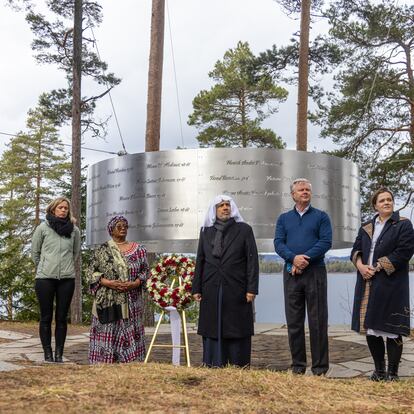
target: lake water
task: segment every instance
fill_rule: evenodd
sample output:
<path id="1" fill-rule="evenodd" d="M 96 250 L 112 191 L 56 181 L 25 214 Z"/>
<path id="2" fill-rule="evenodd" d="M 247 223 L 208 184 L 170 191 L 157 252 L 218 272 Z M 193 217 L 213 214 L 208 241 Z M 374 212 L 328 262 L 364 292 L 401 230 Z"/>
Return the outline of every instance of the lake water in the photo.
<path id="1" fill-rule="evenodd" d="M 330 325 L 350 325 L 352 311 L 354 290 L 356 277 L 356 273 L 332 273 L 328 275 L 328 319 Z M 256 309 L 256 321 L 260 323 L 286 323 L 284 308 L 283 281 L 282 274 L 261 274 L 259 284 L 259 294 L 256 299 L 255 303 Z M 414 307 L 414 273 L 410 273 L 410 299 L 412 316 Z M 411 326 L 414 326 L 414 322 L 412 317 Z"/>

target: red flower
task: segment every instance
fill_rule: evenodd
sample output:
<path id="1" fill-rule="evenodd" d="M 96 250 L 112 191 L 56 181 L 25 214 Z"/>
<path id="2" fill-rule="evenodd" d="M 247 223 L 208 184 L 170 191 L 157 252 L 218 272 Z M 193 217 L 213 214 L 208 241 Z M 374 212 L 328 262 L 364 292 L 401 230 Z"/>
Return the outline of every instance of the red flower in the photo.
<path id="1" fill-rule="evenodd" d="M 156 270 L 159 274 L 161 271 L 161 266 L 158 264 L 156 267 Z"/>
<path id="2" fill-rule="evenodd" d="M 180 259 L 180 263 L 181 261 L 183 263 L 188 261 L 189 260 L 185 257 L 183 257 Z"/>
<path id="3" fill-rule="evenodd" d="M 168 288 L 165 287 L 163 288 L 159 291 L 160 296 L 163 297 L 164 297 L 167 292 L 168 292 Z"/>
<path id="4" fill-rule="evenodd" d="M 167 305 L 167 303 L 165 301 L 161 300 L 160 299 L 159 304 L 161 307 L 166 307 Z"/>

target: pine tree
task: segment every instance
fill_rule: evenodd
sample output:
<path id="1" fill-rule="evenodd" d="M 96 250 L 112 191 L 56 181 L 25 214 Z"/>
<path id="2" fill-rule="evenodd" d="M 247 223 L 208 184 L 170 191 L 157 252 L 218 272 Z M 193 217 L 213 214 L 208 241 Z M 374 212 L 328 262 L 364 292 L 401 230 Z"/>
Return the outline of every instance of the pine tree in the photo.
<path id="1" fill-rule="evenodd" d="M 261 73 L 255 69 L 255 57 L 249 47 L 248 43 L 239 42 L 236 48 L 228 50 L 225 54 L 223 60 L 216 63 L 214 69 L 208 75 L 215 81 L 215 85 L 208 91 L 203 89 L 194 99 L 193 104 L 194 111 L 189 117 L 188 124 L 196 126 L 201 131 L 197 138 L 201 146 L 229 147 L 234 146 L 245 147 L 249 146 L 279 148 L 285 147 L 283 142 L 272 130 L 259 127 L 262 121 L 277 110 L 274 101 L 283 102 L 287 97 L 287 91 L 274 83 L 269 75 L 265 73 Z"/>
<path id="2" fill-rule="evenodd" d="M 74 6 L 75 0 L 47 0 L 43 2 L 49 11 L 47 16 L 38 11 L 40 1 L 26 0 L 8 0 L 9 4 L 18 10 L 25 10 L 26 18 L 34 37 L 32 45 L 36 61 L 42 64 L 52 64 L 65 73 L 67 83 L 66 87 L 58 88 L 42 94 L 39 100 L 39 106 L 45 116 L 54 122 L 57 127 L 69 123 L 72 117 L 73 55 Z M 98 100 L 109 93 L 111 89 L 121 82 L 112 72 L 107 72 L 108 66 L 106 62 L 102 61 L 94 49 L 95 43 L 91 30 L 101 24 L 103 18 L 102 7 L 98 2 L 84 0 L 81 5 L 84 18 L 81 71 L 83 78 L 91 80 L 102 88 L 96 95 L 83 96 L 81 104 L 82 112 L 82 127 L 84 134 L 87 130 L 94 136 L 101 136 L 105 134 L 106 120 L 102 121 L 95 119 L 94 112 Z"/>
<path id="3" fill-rule="evenodd" d="M 33 288 L 34 266 L 30 257 L 30 238 L 37 224 L 39 224 L 41 215 L 50 199 L 56 196 L 57 189 L 68 176 L 70 166 L 52 121 L 44 118 L 39 109 L 29 111 L 26 133 L 20 133 L 10 141 L 8 148 L 2 155 L 0 162 L 0 213 L 2 218 L 0 232 L 0 283 L 2 287 L 0 295 L 0 302 L 6 307 L 8 318 L 21 317 L 32 317 L 37 314 L 36 301 Z"/>
<path id="4" fill-rule="evenodd" d="M 388 186 L 398 197 L 409 200 L 414 190 L 414 63 L 412 57 L 414 53 L 414 6 L 398 5 L 393 1 L 385 0 L 375 4 L 367 0 L 357 0 L 349 1 L 342 0 L 334 2 L 327 13 L 332 27 L 328 41 L 341 49 L 344 58 L 341 70 L 336 77 L 335 92 L 316 116 L 322 128 L 322 136 L 330 138 L 342 148 L 336 154 L 358 162 L 361 167 L 361 191 L 363 198 L 364 213 L 370 211 L 369 200 L 371 193 L 381 186 Z"/>

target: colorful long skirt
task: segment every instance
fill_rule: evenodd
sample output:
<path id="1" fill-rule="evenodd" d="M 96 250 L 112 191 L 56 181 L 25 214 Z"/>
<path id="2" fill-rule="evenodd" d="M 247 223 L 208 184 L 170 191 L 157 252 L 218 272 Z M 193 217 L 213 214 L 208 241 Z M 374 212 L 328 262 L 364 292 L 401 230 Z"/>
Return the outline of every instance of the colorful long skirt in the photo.
<path id="1" fill-rule="evenodd" d="M 134 361 L 143 361 L 145 357 L 145 342 L 144 327 L 142 321 L 142 315 L 143 303 L 140 289 L 128 292 L 129 312 L 129 318 L 106 324 L 100 323 L 97 317 L 92 316 L 92 320 L 90 332 L 89 359 L 90 364 L 105 363 L 126 363 Z"/>

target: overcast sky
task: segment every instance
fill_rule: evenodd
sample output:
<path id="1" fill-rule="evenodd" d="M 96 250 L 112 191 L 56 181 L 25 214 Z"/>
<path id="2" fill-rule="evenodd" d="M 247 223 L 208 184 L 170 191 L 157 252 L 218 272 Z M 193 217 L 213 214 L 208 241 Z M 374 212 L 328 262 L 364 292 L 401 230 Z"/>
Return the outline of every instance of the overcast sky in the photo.
<path id="1" fill-rule="evenodd" d="M 299 30 L 299 21 L 287 17 L 274 0 L 167 0 L 170 20 L 166 11 L 161 141 L 161 150 L 174 149 L 178 146 L 193 148 L 199 147 L 196 140 L 197 130 L 187 125 L 188 116 L 192 111 L 192 101 L 201 89 L 208 89 L 211 85 L 208 73 L 229 48 L 234 48 L 238 41 L 247 41 L 256 55 L 274 45 L 286 45 L 294 32 Z M 109 69 L 123 80 L 111 93 L 128 153 L 142 152 L 144 147 L 151 8 L 151 0 L 100 0 L 103 7 L 103 23 L 95 32 L 101 57 L 109 64 Z M 39 94 L 65 85 L 64 75 L 53 66 L 36 64 L 30 47 L 32 36 L 23 14 L 2 6 L 0 14 L 0 86 L 0 132 L 13 133 L 24 130 L 28 110 L 36 106 Z M 265 121 L 265 126 L 273 129 L 287 144 L 288 149 L 295 149 L 296 99 L 296 88 L 289 88 L 290 95 L 287 102 L 280 105 L 280 110 Z M 114 118 L 109 121 L 109 133 L 105 141 L 85 137 L 84 146 L 111 151 L 117 151 L 122 149 Z M 318 151 L 333 147 L 331 142 L 318 138 L 318 129 L 309 125 L 308 149 Z M 183 129 L 183 140 L 181 136 L 171 49 L 171 37 L 173 42 Z M 96 114 L 98 118 L 104 119 L 112 114 L 109 99 L 105 98 L 99 103 Z M 83 154 L 85 165 L 113 156 L 85 150 Z M 313 24 L 311 38 L 327 30 L 326 23 L 320 21 Z M 103 91 L 84 81 L 83 96 Z M 66 144 L 71 142 L 70 129 L 62 129 L 61 138 Z M 9 138 L 0 134 L 0 152 Z M 44 4 L 44 0 L 38 0 L 39 5 Z"/>
<path id="2" fill-rule="evenodd" d="M 228 49 L 235 47 L 238 41 L 248 41 L 255 55 L 275 45 L 287 44 L 292 35 L 299 27 L 299 21 L 286 17 L 274 0 L 190 0 L 168 0 L 169 20 L 166 12 L 161 149 L 174 149 L 178 146 L 197 147 L 197 130 L 187 125 L 188 116 L 192 111 L 192 100 L 201 89 L 208 89 L 211 85 L 208 73 Z M 104 22 L 95 32 L 101 57 L 109 64 L 109 69 L 122 79 L 121 84 L 113 90 L 112 96 L 128 153 L 143 152 L 144 146 L 151 7 L 151 0 L 102 0 Z M 34 107 L 41 93 L 65 85 L 63 75 L 53 66 L 36 64 L 30 47 L 32 35 L 22 13 L 16 12 L 7 7 L 2 7 L 0 17 L 0 53 L 1 58 L 0 71 L 1 92 L 0 97 L 0 132 L 16 133 L 24 128 L 28 109 Z M 265 126 L 271 128 L 285 140 L 289 149 L 295 149 L 296 89 L 291 87 L 288 101 L 280 106 L 280 111 L 266 120 Z M 107 142 L 85 137 L 85 146 L 113 151 L 122 149 L 114 118 L 110 120 Z M 309 150 L 319 150 L 326 147 L 326 141 L 318 138 L 318 130 L 310 126 Z M 171 50 L 171 37 L 173 42 L 183 131 L 183 139 L 180 133 L 180 126 Z M 102 119 L 112 114 L 109 100 L 106 96 L 98 106 L 97 116 Z M 84 162 L 89 164 L 108 157 L 109 155 L 83 151 Z M 84 96 L 96 92 L 89 83 L 85 82 L 82 87 Z M 69 129 L 62 131 L 62 139 L 67 143 L 71 142 Z M 323 21 L 313 27 L 313 36 L 324 29 Z M 0 135 L 0 142 L 2 146 L 9 138 Z"/>

